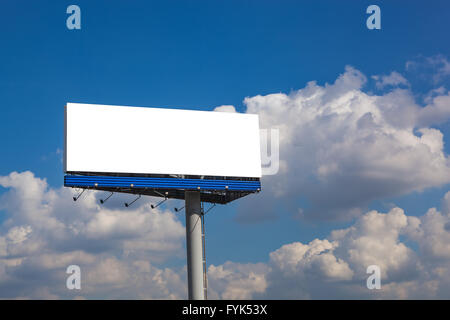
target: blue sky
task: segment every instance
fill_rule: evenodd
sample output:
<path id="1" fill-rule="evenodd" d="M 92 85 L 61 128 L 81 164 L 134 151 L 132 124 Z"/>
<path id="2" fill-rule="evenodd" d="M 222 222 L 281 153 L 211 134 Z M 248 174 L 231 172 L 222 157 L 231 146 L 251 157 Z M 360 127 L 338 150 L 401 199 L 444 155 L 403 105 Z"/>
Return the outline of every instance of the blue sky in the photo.
<path id="1" fill-rule="evenodd" d="M 234 105 L 239 112 L 245 112 L 244 98 L 283 92 L 287 94 L 305 87 L 308 82 L 314 80 L 321 86 L 334 82 L 349 64 L 369 78 L 373 75 L 386 75 L 396 70 L 407 78 L 418 105 L 424 105 L 423 98 L 430 90 L 439 86 L 450 87 L 449 78 L 441 78 L 438 84 L 423 76 L 427 69 L 412 72 L 406 69 L 406 63 L 436 56 L 450 57 L 448 34 L 450 27 L 450 12 L 446 1 L 224 1 L 78 1 L 74 2 L 60 1 L 3 1 L 0 5 L 0 95 L 1 99 L 0 128 L 0 176 L 7 176 L 10 172 L 30 170 L 38 177 L 47 179 L 50 187 L 59 188 L 64 182 L 60 151 L 63 147 L 63 108 L 66 102 L 72 102 L 211 110 L 220 105 Z M 284 244 L 296 241 L 308 242 L 316 238 L 324 238 L 333 230 L 351 225 L 354 220 L 334 221 L 293 219 L 290 214 L 279 214 L 278 218 L 249 223 L 238 222 L 236 218 L 239 202 L 214 209 L 207 218 L 207 250 L 209 264 L 222 264 L 229 260 L 254 263 L 268 260 L 268 254 Z M 423 215 L 429 207 L 438 206 L 448 189 L 448 185 L 426 188 L 423 193 L 414 191 L 402 196 L 383 197 L 370 202 L 367 208 L 385 211 L 393 202 L 412 215 Z M 372 3 L 381 7 L 382 30 L 366 29 L 366 9 Z M 66 25 L 66 7 L 76 3 L 81 9 L 81 30 L 67 30 Z M 444 150 L 448 154 L 449 123 L 432 125 L 444 134 Z M 385 94 L 385 90 L 378 90 L 369 82 L 361 91 Z M 184 259 L 175 258 L 166 265 L 184 265 Z M 288 211 L 281 200 L 275 207 L 280 211 Z"/>
<path id="2" fill-rule="evenodd" d="M 164 106 L 210 110 L 217 105 L 232 104 L 241 112 L 244 107 L 241 101 L 247 96 L 291 91 L 302 87 L 311 79 L 319 83 L 332 82 L 348 63 L 366 74 L 379 74 L 404 69 L 405 63 L 419 55 L 428 56 L 449 52 L 450 44 L 445 40 L 450 18 L 443 1 L 432 1 L 424 5 L 422 1 L 409 1 L 407 6 L 401 1 L 382 2 L 382 31 L 370 31 L 365 26 L 367 1 L 304 1 L 216 1 L 134 2 L 88 1 L 77 2 L 82 11 L 82 30 L 70 31 L 65 26 L 67 1 L 37 1 L 32 3 L 17 1 L 7 1 L 2 4 L 0 24 L 2 32 L 1 69 L 2 122 L 1 126 L 3 157 L 0 173 L 5 174 L 13 170 L 31 170 L 47 178 L 52 185 L 61 184 L 62 171 L 54 168 L 59 164 L 56 157 L 48 161 L 41 161 L 42 156 L 49 156 L 62 146 L 62 128 L 63 106 L 66 101 L 141 106 Z M 17 130 L 18 126 L 27 130 Z"/>

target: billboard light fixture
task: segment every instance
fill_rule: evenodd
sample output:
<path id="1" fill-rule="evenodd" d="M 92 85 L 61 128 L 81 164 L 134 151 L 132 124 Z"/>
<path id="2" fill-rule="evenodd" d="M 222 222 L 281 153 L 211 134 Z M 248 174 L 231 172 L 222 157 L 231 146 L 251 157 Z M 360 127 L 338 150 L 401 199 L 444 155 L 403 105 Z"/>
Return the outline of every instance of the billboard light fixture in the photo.
<path id="1" fill-rule="evenodd" d="M 179 208 L 174 207 L 176 208 L 174 208 L 175 212 L 180 212 L 186 207 L 184 206 L 183 206 Z"/>
<path id="2" fill-rule="evenodd" d="M 100 203 L 103 204 L 114 194 L 114 192 L 110 192 L 112 193 L 107 197 L 104 199 L 100 199 Z"/>
<path id="3" fill-rule="evenodd" d="M 73 201 L 77 201 L 79 199 L 86 189 L 83 189 L 78 195 L 73 197 Z"/>
<path id="4" fill-rule="evenodd" d="M 128 203 L 124 203 L 125 207 L 129 207 L 130 206 L 135 202 L 142 196 L 139 194 L 138 197 L 135 198 L 132 202 Z"/>

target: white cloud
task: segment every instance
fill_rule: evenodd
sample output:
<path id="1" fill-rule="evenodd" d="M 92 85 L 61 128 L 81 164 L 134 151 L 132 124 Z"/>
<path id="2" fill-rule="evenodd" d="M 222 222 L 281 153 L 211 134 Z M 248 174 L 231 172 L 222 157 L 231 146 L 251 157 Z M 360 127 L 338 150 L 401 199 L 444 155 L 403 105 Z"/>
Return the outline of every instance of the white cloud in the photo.
<path id="1" fill-rule="evenodd" d="M 209 299 L 250 299 L 254 293 L 263 293 L 267 287 L 265 276 L 268 270 L 267 266 L 261 263 L 257 264 L 244 264 L 229 262 L 218 266 L 210 265 L 208 269 L 208 282 L 209 286 L 208 295 Z"/>
<path id="2" fill-rule="evenodd" d="M 418 126 L 427 126 L 435 124 L 440 124 L 448 121 L 450 117 L 450 92 L 446 92 L 441 86 L 440 88 L 431 93 L 431 95 L 426 98 L 428 102 L 427 106 L 419 110 L 418 119 Z"/>
<path id="3" fill-rule="evenodd" d="M 450 222 L 450 216 L 442 213 L 431 207 L 425 215 L 416 221 L 416 228 L 409 232 L 409 236 L 417 242 L 419 243 L 421 251 L 426 257 L 428 262 L 437 261 L 450 261 L 450 232 L 448 226 Z M 447 200 L 449 193 L 447 193 L 444 200 Z"/>
<path id="4" fill-rule="evenodd" d="M 143 205 L 132 210 L 105 209 L 95 204 L 95 193 L 88 194 L 84 202 L 80 202 L 73 206 L 67 204 L 71 197 L 71 190 L 48 188 L 44 180 L 36 178 L 29 172 L 16 173 L 0 178 L 1 185 L 15 185 L 3 196 L 2 203 L 8 208 L 17 208 L 16 212 L 9 212 L 9 218 L 3 225 L 0 234 L 0 298 L 38 298 L 42 299 L 73 298 L 79 299 L 92 298 L 180 299 L 186 297 L 186 269 L 155 266 L 167 260 L 167 254 L 176 255 L 180 248 L 170 242 L 181 244 L 184 233 L 174 215 L 161 211 L 149 212 Z M 236 299 L 269 298 L 273 299 L 330 298 L 450 298 L 450 236 L 449 191 L 442 201 L 442 213 L 433 208 L 421 217 L 407 216 L 402 209 L 396 207 L 385 213 L 371 211 L 361 216 L 348 228 L 333 231 L 327 239 L 316 239 L 306 244 L 298 242 L 287 244 L 270 253 L 268 263 L 247 263 L 227 262 L 222 265 L 210 265 L 208 271 L 209 297 L 215 299 Z M 46 216 L 33 220 L 15 204 L 20 203 L 18 190 L 21 185 L 17 180 L 39 185 L 44 188 L 42 201 L 33 208 L 27 205 L 27 209 L 37 212 L 46 210 Z M 65 289 L 66 267 L 72 264 L 80 265 L 82 272 L 82 290 L 75 292 Z M 373 264 L 380 266 L 382 278 L 382 290 L 372 292 L 366 288 L 366 267 Z M 61 236 L 60 230 L 49 231 L 41 219 L 55 219 L 54 227 L 62 228 L 67 235 Z M 58 201 L 65 202 L 71 218 L 56 211 Z M 120 218 L 121 214 L 131 214 L 130 218 L 139 221 L 128 223 Z M 162 226 L 158 218 L 173 221 L 173 225 Z M 92 230 L 80 232 L 80 225 L 91 225 Z M 95 245 L 95 241 L 112 242 L 113 246 Z M 150 217 L 154 216 L 155 220 L 140 219 L 140 211 Z M 166 235 L 158 234 L 157 228 L 164 228 Z M 140 241 L 154 243 L 150 246 L 141 245 Z M 103 214 L 118 216 L 104 219 Z M 15 224 L 16 214 L 22 224 Z M 76 225 L 75 232 L 66 225 Z M 154 224 L 156 229 L 141 226 Z M 166 253 L 160 254 L 159 243 Z M 60 241 L 57 246 L 52 242 L 56 239 Z M 94 230 L 98 233 L 95 237 L 91 234 Z"/>
<path id="5" fill-rule="evenodd" d="M 376 81 L 376 86 L 378 89 L 382 89 L 388 86 L 392 86 L 392 87 L 401 85 L 405 86 L 409 86 L 409 83 L 406 78 L 405 78 L 399 73 L 395 71 L 391 72 L 391 74 L 387 75 L 376 75 L 371 77 Z"/>
<path id="6" fill-rule="evenodd" d="M 210 284 L 224 292 L 236 292 L 245 291 L 244 298 L 293 299 L 413 299 L 433 298 L 448 299 L 450 295 L 449 285 L 450 281 L 450 233 L 444 226 L 450 221 L 450 217 L 440 213 L 433 208 L 421 217 L 407 216 L 402 209 L 396 207 L 385 213 L 371 211 L 356 219 L 355 223 L 346 229 L 336 230 L 331 233 L 328 239 L 316 239 L 307 244 L 296 242 L 284 245 L 280 248 L 270 253 L 270 259 L 266 266 L 258 263 L 258 268 L 248 265 L 228 262 L 221 266 L 210 266 L 209 277 L 213 279 Z M 381 290 L 370 290 L 365 286 L 368 276 L 366 272 L 367 266 L 376 264 L 381 268 Z M 260 271 L 253 278 L 252 286 L 248 284 L 249 275 L 254 270 Z M 418 245 L 417 251 L 410 248 L 411 242 Z M 221 283 L 216 279 L 228 279 Z"/>
<path id="7" fill-rule="evenodd" d="M 86 192 L 78 202 L 72 202 L 73 190 L 66 188 L 53 189 L 49 187 L 44 179 L 36 178 L 33 173 L 28 171 L 20 173 L 13 172 L 7 176 L 0 177 L 0 186 L 8 189 L 1 197 L 0 209 L 6 210 L 7 217 L 0 229 L 0 297 L 59 298 L 71 298 L 80 293 L 65 289 L 66 267 L 72 264 L 80 265 L 82 273 L 84 287 L 81 293 L 86 298 L 128 297 L 143 298 L 185 298 L 185 282 L 177 270 L 156 267 L 170 258 L 185 255 L 182 245 L 185 234 L 184 228 L 174 213 L 157 209 L 151 210 L 149 204 L 143 201 L 128 209 L 122 209 L 113 203 L 106 207 L 98 205 L 98 198 L 104 195 L 99 192 Z M 128 195 L 120 195 L 117 200 L 121 204 Z"/>
<path id="8" fill-rule="evenodd" d="M 444 80 L 450 75 L 450 63 L 444 55 L 440 54 L 428 57 L 420 56 L 413 60 L 407 61 L 406 66 L 406 70 L 410 72 L 414 72 L 419 73 L 420 77 L 425 78 L 429 77 L 435 84 Z"/>
<path id="9" fill-rule="evenodd" d="M 435 55 L 437 56 L 427 57 L 427 59 L 426 59 L 429 64 L 436 67 L 437 69 L 435 75 L 435 80 L 437 81 L 449 75 L 450 75 L 450 62 L 442 55 Z"/>
<path id="10" fill-rule="evenodd" d="M 307 245 L 298 242 L 285 245 L 270 254 L 270 262 L 275 268 L 283 274 L 309 273 L 312 272 L 317 273 L 318 276 L 326 278 L 330 280 L 348 280 L 352 278 L 353 272 L 345 261 L 336 258 L 333 254 L 334 249 L 337 247 L 337 243 L 326 240 L 315 239 Z"/>
<path id="11" fill-rule="evenodd" d="M 353 270 L 358 274 L 364 274 L 366 270 L 367 266 L 374 264 L 380 267 L 385 281 L 389 281 L 392 277 L 396 277 L 400 274 L 403 276 L 408 273 L 409 269 L 415 267 L 416 261 L 416 257 L 414 251 L 398 240 L 399 236 L 404 233 L 410 222 L 415 217 L 407 217 L 401 208 L 393 208 L 386 214 L 384 214 L 373 211 L 367 213 L 356 221 L 355 225 L 348 229 L 336 231 L 331 234 L 331 238 L 339 243 L 340 248 L 336 250 L 337 254 L 350 264 Z"/>
<path id="12" fill-rule="evenodd" d="M 361 72 L 348 66 L 345 72 L 332 84 L 321 86 L 312 81 L 304 88 L 289 94 L 280 93 L 246 98 L 247 113 L 259 113 L 261 128 L 278 128 L 280 133 L 280 170 L 277 175 L 262 177 L 262 192 L 253 200 L 252 196 L 241 201 L 241 210 L 238 220 L 245 222 L 258 221 L 276 216 L 278 210 L 272 203 L 282 203 L 289 212 L 301 212 L 306 218 L 345 219 L 360 215 L 370 202 L 377 199 L 407 194 L 413 191 L 422 191 L 427 188 L 445 185 L 450 182 L 450 164 L 448 155 L 444 151 L 442 133 L 430 125 L 448 121 L 450 114 L 450 95 L 438 93 L 424 108 L 416 104 L 412 91 L 398 88 L 381 95 L 370 95 L 360 90 L 368 79 Z M 303 207 L 298 205 L 299 197 L 309 204 Z"/>
<path id="13" fill-rule="evenodd" d="M 214 109 L 214 111 L 219 112 L 225 112 L 236 113 L 236 110 L 234 106 L 230 105 L 221 105 L 223 106 L 219 106 Z"/>
<path id="14" fill-rule="evenodd" d="M 9 230 L 6 236 L 7 239 L 13 244 L 21 243 L 22 242 L 26 240 L 27 240 L 29 234 L 32 232 L 32 228 L 29 226 L 22 226 L 18 227 L 14 227 Z"/>

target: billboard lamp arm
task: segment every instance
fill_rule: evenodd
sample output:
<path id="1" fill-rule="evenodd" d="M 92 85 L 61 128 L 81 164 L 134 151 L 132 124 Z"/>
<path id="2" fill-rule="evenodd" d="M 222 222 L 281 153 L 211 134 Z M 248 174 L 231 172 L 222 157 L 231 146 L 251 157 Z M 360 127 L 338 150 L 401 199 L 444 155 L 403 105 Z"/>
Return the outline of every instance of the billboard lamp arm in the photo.
<path id="1" fill-rule="evenodd" d="M 73 201 L 77 201 L 79 199 L 86 189 L 83 189 L 81 193 L 80 193 L 76 196 L 73 197 Z"/>
<path id="2" fill-rule="evenodd" d="M 104 204 L 114 193 L 115 192 L 111 192 L 111 194 L 107 197 L 105 199 L 101 199 L 99 200 L 101 204 Z"/>
<path id="3" fill-rule="evenodd" d="M 141 197 L 141 195 L 137 195 L 139 196 L 133 200 L 133 201 L 129 203 L 125 203 L 125 207 L 129 207 L 130 206 L 135 202 Z"/>

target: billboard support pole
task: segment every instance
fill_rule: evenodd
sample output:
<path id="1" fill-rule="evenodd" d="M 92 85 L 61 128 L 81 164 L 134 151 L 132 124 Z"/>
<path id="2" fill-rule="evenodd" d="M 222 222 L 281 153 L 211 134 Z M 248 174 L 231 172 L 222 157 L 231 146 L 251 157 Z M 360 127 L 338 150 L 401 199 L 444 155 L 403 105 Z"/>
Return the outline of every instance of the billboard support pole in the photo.
<path id="1" fill-rule="evenodd" d="M 186 227 L 186 237 L 187 259 L 188 291 L 188 300 L 204 300 L 203 269 L 202 225 L 201 218 L 201 210 L 200 191 L 185 191 Z"/>

